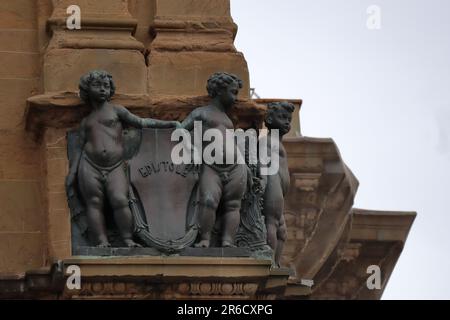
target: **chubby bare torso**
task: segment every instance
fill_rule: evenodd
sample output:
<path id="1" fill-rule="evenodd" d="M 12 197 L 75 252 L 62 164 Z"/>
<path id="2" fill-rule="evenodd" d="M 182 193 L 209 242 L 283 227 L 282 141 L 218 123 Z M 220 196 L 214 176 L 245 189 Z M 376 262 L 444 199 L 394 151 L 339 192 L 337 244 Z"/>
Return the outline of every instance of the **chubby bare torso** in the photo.
<path id="1" fill-rule="evenodd" d="M 115 105 L 106 104 L 101 109 L 95 110 L 83 120 L 86 138 L 86 143 L 84 147 L 84 151 L 88 157 L 98 165 L 107 167 L 115 164 L 123 160 L 123 155 L 124 151 L 122 137 L 122 132 L 123 128 L 117 111 Z"/>
<path id="2" fill-rule="evenodd" d="M 284 210 L 284 197 L 288 192 L 290 184 L 290 178 L 287 159 L 287 155 L 284 147 L 280 141 L 277 148 L 272 148 L 272 139 L 268 136 L 260 138 L 260 146 L 265 145 L 270 152 L 271 161 L 270 165 L 274 165 L 278 162 L 278 169 L 275 174 L 272 175 L 262 176 L 265 186 L 264 199 L 264 205 L 263 212 L 267 220 L 276 225 L 279 226 Z M 278 161 L 275 161 L 275 157 L 278 157 Z"/>
<path id="3" fill-rule="evenodd" d="M 245 165 L 235 163 L 234 158 L 238 149 L 234 143 L 226 143 L 227 130 L 235 129 L 233 123 L 226 113 L 219 108 L 213 105 L 197 108 L 183 122 L 183 128 L 189 131 L 194 130 L 194 135 L 200 133 L 195 131 L 196 122 L 201 122 L 203 135 L 208 135 L 207 130 L 216 129 L 215 133 L 211 135 L 212 141 L 205 141 L 202 136 L 202 168 L 199 179 L 199 198 L 198 203 L 199 209 L 200 241 L 195 245 L 198 247 L 210 247 L 211 234 L 216 221 L 216 216 L 219 212 L 219 203 L 222 208 L 219 221 L 221 232 L 220 246 L 225 247 L 229 247 L 234 245 L 234 238 L 240 222 L 240 205 L 246 189 L 247 173 Z M 206 161 L 207 149 L 214 150 L 214 157 L 213 162 Z M 232 159 L 231 163 L 227 163 L 227 154 L 233 152 L 232 156 L 229 155 L 228 159 Z M 220 144 L 214 139 L 221 138 Z"/>
<path id="4" fill-rule="evenodd" d="M 195 110 L 192 115 L 193 121 L 201 121 L 202 123 L 203 135 L 206 130 L 213 129 L 218 130 L 222 138 L 222 142 L 219 148 L 214 149 L 216 155 L 215 159 L 219 160 L 213 165 L 223 167 L 234 165 L 236 163 L 227 163 L 227 153 L 228 155 L 228 159 L 235 159 L 238 151 L 233 141 L 226 143 L 227 131 L 235 129 L 233 123 L 227 114 L 217 109 L 216 107 L 209 105 L 210 106 L 201 107 Z M 216 142 L 215 141 L 203 141 L 202 146 L 203 151 L 209 144 Z M 220 144 L 215 143 L 217 148 Z"/>
<path id="5" fill-rule="evenodd" d="M 262 176 L 266 183 L 269 184 L 279 186 L 282 197 L 287 194 L 290 184 L 290 179 L 287 158 L 287 154 L 285 149 L 281 141 L 278 141 L 278 147 L 271 148 L 272 139 L 268 136 L 264 136 L 260 138 L 260 147 L 266 146 L 269 154 L 271 161 L 269 165 L 274 165 L 278 162 L 278 169 L 274 175 Z M 277 157 L 279 161 L 274 161 L 275 157 Z"/>

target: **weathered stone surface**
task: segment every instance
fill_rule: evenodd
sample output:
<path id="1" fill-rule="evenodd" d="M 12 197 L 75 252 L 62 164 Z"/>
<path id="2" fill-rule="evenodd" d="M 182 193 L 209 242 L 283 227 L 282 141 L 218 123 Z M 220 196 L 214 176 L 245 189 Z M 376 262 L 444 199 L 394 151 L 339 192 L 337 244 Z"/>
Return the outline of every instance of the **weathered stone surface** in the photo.
<path id="1" fill-rule="evenodd" d="M 80 77 L 84 74 L 93 69 L 102 69 L 106 70 L 112 74 L 116 83 L 118 89 L 118 93 L 125 92 L 129 94 L 142 94 L 146 93 L 146 76 L 145 63 L 143 55 L 139 52 L 101 49 L 86 49 L 82 50 L 68 49 L 60 49 L 47 52 L 44 64 L 44 89 L 48 92 L 54 92 L 63 91 L 78 92 L 78 85 Z M 130 82 L 130 74 L 134 76 Z"/>
<path id="2" fill-rule="evenodd" d="M 159 17 L 182 17 L 183 19 L 202 18 L 204 19 L 208 17 L 225 17 L 231 20 L 230 13 L 230 4 L 229 0 L 195 0 L 176 2 L 178 1 L 155 0 L 157 9 L 156 14 Z"/>
<path id="3" fill-rule="evenodd" d="M 71 240 L 70 214 L 68 206 L 65 189 L 65 177 L 68 171 L 67 150 L 66 143 L 66 131 L 63 129 L 47 128 L 42 139 L 45 176 L 43 181 L 46 198 L 47 224 L 47 232 L 49 259 L 56 260 L 67 258 L 71 256 Z"/>
<path id="4" fill-rule="evenodd" d="M 0 137 L 0 144 L 2 147 L 2 151 L 0 154 L 0 180 L 39 180 L 41 176 L 40 165 L 39 146 L 32 141 L 31 136 L 27 136 L 27 134 L 21 131 L 11 131 L 2 131 Z"/>
<path id="5" fill-rule="evenodd" d="M 18 273 L 41 267 L 44 263 L 45 254 L 46 254 L 45 238 L 41 232 L 19 232 L 21 233 L 13 232 L 0 232 L 0 252 L 2 253 L 0 256 L 0 269 L 2 273 Z"/>
<path id="6" fill-rule="evenodd" d="M 0 232 L 39 232 L 43 230 L 45 225 L 44 211 L 40 191 L 40 185 L 38 181 L 28 181 L 0 180 L 0 201 L 1 205 L 0 210 Z"/>
<path id="7" fill-rule="evenodd" d="M 415 212 L 376 211 L 374 210 L 364 210 L 354 208 L 352 212 L 354 219 L 352 224 L 351 239 L 357 240 L 374 241 L 397 241 L 406 242 L 412 224 L 416 216 Z"/>
<path id="8" fill-rule="evenodd" d="M 342 234 L 339 244 L 331 255 L 333 259 L 327 259 L 314 279 L 314 283 L 308 295 L 310 299 L 380 299 L 401 252 L 416 215 L 414 212 L 395 212 L 352 209 L 350 213 L 351 217 L 347 231 Z M 381 290 L 368 290 L 367 285 L 368 274 L 366 269 L 372 265 L 379 266 L 381 271 Z M 287 291 L 287 296 L 298 297 L 303 296 Z M 299 285 L 292 284 L 291 283 L 291 288 Z M 389 236 L 384 237 L 385 233 Z"/>
<path id="9" fill-rule="evenodd" d="M 66 9 L 71 5 L 75 4 L 79 6 L 81 10 L 82 14 L 82 18 L 93 18 L 91 17 L 113 19 L 126 17 L 131 18 L 131 16 L 128 11 L 127 1 L 119 0 L 96 0 L 95 2 L 88 0 L 55 0 L 54 3 L 54 10 L 52 15 L 52 19 L 63 18 L 67 17 Z"/>
<path id="10" fill-rule="evenodd" d="M 55 250 L 51 247 L 61 242 L 69 242 L 71 233 L 70 228 L 70 216 L 67 216 L 67 211 L 63 210 L 59 212 L 55 210 L 49 213 L 48 236 L 50 250 Z M 50 253 L 50 257 L 55 260 L 63 258 L 63 257 L 53 255 L 54 251 Z"/>
<path id="11" fill-rule="evenodd" d="M 35 78 L 39 76 L 40 68 L 39 63 L 39 57 L 37 53 L 6 52 L 0 52 L 0 61 L 2 61 L 2 67 L 0 70 L 0 78 Z"/>
<path id="12" fill-rule="evenodd" d="M 0 29 L 4 28 L 15 29 L 31 29 L 35 28 L 36 24 L 36 15 L 35 17 L 36 9 L 36 1 L 32 0 L 4 0 L 0 2 Z"/>
<path id="13" fill-rule="evenodd" d="M 128 0 L 128 6 L 130 14 L 137 20 L 137 26 L 136 30 L 134 34 L 135 38 L 144 45 L 145 48 L 149 47 L 150 43 L 153 39 L 149 31 L 154 18 L 156 8 L 155 7 L 155 0 Z"/>
<path id="14" fill-rule="evenodd" d="M 24 117 L 26 106 L 26 99 L 36 94 L 37 92 L 38 83 L 37 79 L 0 79 L 0 93 L 1 109 L 4 113 L 0 120 L 0 127 L 4 130 L 20 130 L 24 128 Z"/>
<path id="15" fill-rule="evenodd" d="M 42 52 L 44 51 L 50 39 L 50 34 L 47 30 L 47 22 L 52 13 L 53 9 L 53 0 L 41 0 L 37 2 L 36 14 L 37 28 L 37 32 L 38 34 L 36 39 L 39 47 L 39 51 Z"/>
<path id="16" fill-rule="evenodd" d="M 173 95 L 198 96 L 204 93 L 205 83 L 211 74 L 223 71 L 233 73 L 242 79 L 245 87 L 240 92 L 240 97 L 248 100 L 250 87 L 247 63 L 242 54 L 237 51 L 233 44 L 237 29 L 230 15 L 230 5 L 228 0 L 217 0 L 211 1 L 199 0 L 184 2 L 163 1 L 155 0 L 155 17 L 151 24 L 151 34 L 154 38 L 149 47 L 150 54 L 148 58 L 149 84 L 149 94 L 154 95 Z"/>
<path id="17" fill-rule="evenodd" d="M 0 154 L 0 255 L 0 273 L 7 272 L 20 272 L 43 265 L 46 253 L 44 231 L 46 226 L 43 194 L 40 179 L 42 175 L 39 145 L 35 144 L 28 134 L 24 132 L 24 124 L 23 117 L 26 106 L 26 99 L 38 93 L 38 78 L 40 74 L 37 34 L 36 1 L 30 0 L 6 0 L 0 2 L 0 58 L 2 65 L 0 72 L 0 108 L 3 114 L 0 120 L 0 144 L 2 152 Z"/>
<path id="18" fill-rule="evenodd" d="M 286 210 L 288 234 L 285 253 L 282 261 L 285 265 L 293 268 L 296 272 L 295 277 L 299 279 L 314 279 L 319 282 L 317 275 L 327 260 L 333 260 L 333 253 L 346 229 L 354 197 L 358 184 L 356 179 L 344 164 L 334 143 L 331 139 L 314 139 L 306 138 L 286 138 L 284 143 L 288 156 L 289 166 L 291 174 L 291 188 L 286 201 Z"/>
<path id="19" fill-rule="evenodd" d="M 152 52 L 149 57 L 149 92 L 150 96 L 200 96 L 204 95 L 206 82 L 212 73 L 222 71 L 236 74 L 239 78 L 243 80 L 244 85 L 238 96 L 243 99 L 248 99 L 249 95 L 249 83 L 248 68 L 245 60 L 242 54 L 238 53 L 222 53 L 200 52 Z"/>
<path id="20" fill-rule="evenodd" d="M 0 51 L 14 51 L 27 53 L 32 52 L 38 52 L 38 47 L 37 30 L 29 29 L 0 29 Z"/>
<path id="21" fill-rule="evenodd" d="M 225 52 L 236 53 L 236 49 L 233 43 L 233 33 L 230 31 L 221 31 L 197 33 L 178 31 L 180 32 L 159 32 L 157 36 L 151 44 L 151 51 L 186 52 Z M 213 33 L 215 37 L 211 37 Z M 193 25 L 191 28 L 195 28 Z"/>
<path id="22" fill-rule="evenodd" d="M 52 37 L 44 57 L 44 67 L 43 72 L 45 92 L 52 92 L 63 91 L 78 92 L 78 84 L 80 76 L 91 70 L 103 69 L 112 74 L 119 89 L 129 94 L 144 94 L 147 90 L 146 82 L 147 76 L 143 44 L 136 40 L 132 35 L 137 22 L 129 13 L 127 1 L 115 0 L 86 1 L 82 0 L 78 1 L 59 0 L 54 3 L 54 10 L 49 20 L 49 26 L 52 31 Z M 67 30 L 65 23 L 67 7 L 74 4 L 78 5 L 82 11 L 81 20 L 82 29 L 78 30 Z M 133 81 L 128 77 L 133 74 Z"/>
<path id="23" fill-rule="evenodd" d="M 49 255 L 53 261 L 61 259 L 66 259 L 71 257 L 72 256 L 71 247 L 70 235 L 70 231 L 69 229 L 69 233 L 64 236 L 69 239 L 54 241 L 48 244 L 49 250 Z"/>

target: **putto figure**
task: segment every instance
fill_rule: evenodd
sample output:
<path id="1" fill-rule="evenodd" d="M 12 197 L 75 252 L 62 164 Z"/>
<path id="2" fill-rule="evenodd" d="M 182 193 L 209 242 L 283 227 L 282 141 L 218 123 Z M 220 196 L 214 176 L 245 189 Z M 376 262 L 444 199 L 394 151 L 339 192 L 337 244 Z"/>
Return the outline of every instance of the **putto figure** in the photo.
<path id="1" fill-rule="evenodd" d="M 240 213 L 241 201 L 245 193 L 247 181 L 247 169 L 245 164 L 238 164 L 236 160 L 232 164 L 227 163 L 227 152 L 232 151 L 226 145 L 226 129 L 234 129 L 233 123 L 227 114 L 235 103 L 239 91 L 242 87 L 242 81 L 232 74 L 224 73 L 214 73 L 207 82 L 207 91 L 212 100 L 208 106 L 197 108 L 183 121 L 182 127 L 190 131 L 194 128 L 194 122 L 201 122 L 203 130 L 216 129 L 221 132 L 223 144 L 219 150 L 216 149 L 216 157 L 221 159 L 220 163 L 207 164 L 203 160 L 199 178 L 199 211 L 200 241 L 194 245 L 198 247 L 211 247 L 211 235 L 215 226 L 219 225 L 219 246 L 226 247 L 234 247 L 234 241 L 240 221 Z M 234 159 L 237 149 L 233 147 L 233 153 L 230 157 Z M 205 141 L 202 148 L 206 148 Z"/>
<path id="2" fill-rule="evenodd" d="M 151 119 L 144 119 L 132 114 L 125 107 L 109 103 L 115 92 L 115 86 L 111 75 L 104 71 L 92 71 L 81 77 L 79 86 L 81 99 L 92 109 L 91 113 L 81 121 L 79 132 L 81 147 L 81 152 L 75 155 L 74 161 L 72 161 L 66 181 L 67 190 L 74 188 L 74 183 L 78 181 L 78 188 L 85 204 L 88 227 L 91 237 L 98 247 L 109 247 L 110 243 L 107 237 L 104 212 L 104 206 L 107 200 L 113 212 L 114 219 L 121 237 L 126 246 L 135 247 L 140 246 L 133 241 L 133 220 L 129 205 L 129 183 L 126 175 L 124 163 L 124 148 L 122 138 L 123 125 L 139 128 L 167 128 L 179 126 L 179 122 L 171 121 L 163 121 Z"/>
<path id="3" fill-rule="evenodd" d="M 289 132 L 291 127 L 292 114 L 295 109 L 293 104 L 286 102 L 276 102 L 268 105 L 268 109 L 265 121 L 265 124 L 269 131 L 268 136 L 260 139 L 267 140 L 268 148 L 272 153 L 277 152 L 277 155 L 271 154 L 272 159 L 278 156 L 279 162 L 279 167 L 278 172 L 274 175 L 263 176 L 266 185 L 263 200 L 264 200 L 263 209 L 267 231 L 267 241 L 269 245 L 274 251 L 275 255 L 274 260 L 276 265 L 279 266 L 282 251 L 287 235 L 287 231 L 284 216 L 284 198 L 288 191 L 290 184 L 290 179 L 286 152 L 281 142 L 283 136 Z M 278 136 L 279 140 L 278 147 L 270 146 L 271 137 L 274 133 L 274 130 L 278 130 Z"/>

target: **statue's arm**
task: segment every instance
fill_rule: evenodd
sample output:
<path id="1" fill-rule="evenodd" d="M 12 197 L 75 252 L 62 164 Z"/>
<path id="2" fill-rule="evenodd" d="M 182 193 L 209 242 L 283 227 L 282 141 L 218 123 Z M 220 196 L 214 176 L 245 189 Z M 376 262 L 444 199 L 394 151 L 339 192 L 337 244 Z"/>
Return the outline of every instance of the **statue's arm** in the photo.
<path id="1" fill-rule="evenodd" d="M 159 120 L 148 118 L 141 118 L 135 115 L 122 106 L 116 106 L 116 108 L 119 118 L 125 123 L 133 127 L 138 128 L 169 128 L 178 127 L 180 124 L 176 121 L 167 121 Z"/>
<path id="2" fill-rule="evenodd" d="M 192 111 L 181 124 L 181 128 L 188 130 L 186 131 L 191 131 L 194 129 L 194 125 L 195 121 L 201 121 L 201 117 L 199 112 L 196 110 Z"/>

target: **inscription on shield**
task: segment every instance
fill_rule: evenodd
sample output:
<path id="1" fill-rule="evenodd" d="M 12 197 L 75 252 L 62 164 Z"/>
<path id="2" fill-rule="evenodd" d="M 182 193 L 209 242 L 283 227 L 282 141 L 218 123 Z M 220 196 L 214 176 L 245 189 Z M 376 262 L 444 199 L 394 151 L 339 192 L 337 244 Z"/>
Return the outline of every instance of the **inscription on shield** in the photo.
<path id="1" fill-rule="evenodd" d="M 136 191 L 144 212 L 148 231 L 152 238 L 156 238 L 167 242 L 169 247 L 172 242 L 184 237 L 193 224 L 193 205 L 195 198 L 194 190 L 198 179 L 198 173 L 192 165 L 174 165 L 171 159 L 172 148 L 178 143 L 170 141 L 173 129 L 143 129 L 140 147 L 138 153 L 129 162 L 131 183 Z"/>

